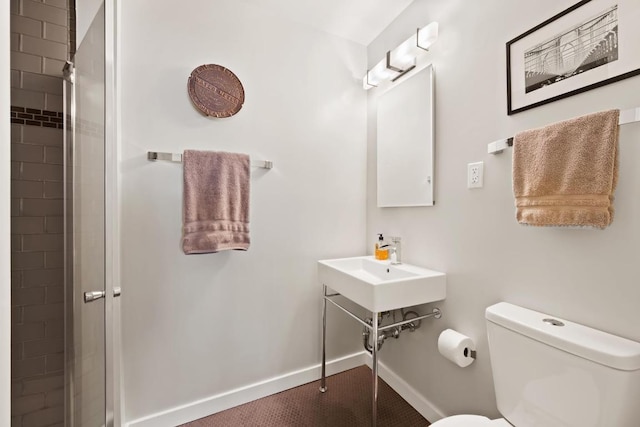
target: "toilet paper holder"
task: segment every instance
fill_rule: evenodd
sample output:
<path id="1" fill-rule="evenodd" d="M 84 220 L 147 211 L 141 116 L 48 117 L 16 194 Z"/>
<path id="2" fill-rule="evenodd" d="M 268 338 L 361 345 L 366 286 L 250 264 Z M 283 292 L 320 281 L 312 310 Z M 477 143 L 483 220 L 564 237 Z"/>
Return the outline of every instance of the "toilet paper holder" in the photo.
<path id="1" fill-rule="evenodd" d="M 440 333 L 437 344 L 439 353 L 448 360 L 460 367 L 465 368 L 474 362 L 477 357 L 475 341 L 469 337 L 458 332 L 452 329 L 446 329 Z"/>

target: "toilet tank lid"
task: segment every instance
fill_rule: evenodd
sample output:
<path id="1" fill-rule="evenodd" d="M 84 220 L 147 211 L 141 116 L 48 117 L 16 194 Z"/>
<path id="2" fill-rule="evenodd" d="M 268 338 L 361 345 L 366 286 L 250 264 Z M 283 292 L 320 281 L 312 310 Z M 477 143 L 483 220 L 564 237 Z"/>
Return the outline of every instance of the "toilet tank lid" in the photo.
<path id="1" fill-rule="evenodd" d="M 578 356 L 612 368 L 628 371 L 640 370 L 640 343 L 549 315 L 504 302 L 500 302 L 487 308 L 485 314 L 487 320 L 494 323 L 548 345 Z M 561 322 L 564 326 L 554 325 L 555 321 Z"/>

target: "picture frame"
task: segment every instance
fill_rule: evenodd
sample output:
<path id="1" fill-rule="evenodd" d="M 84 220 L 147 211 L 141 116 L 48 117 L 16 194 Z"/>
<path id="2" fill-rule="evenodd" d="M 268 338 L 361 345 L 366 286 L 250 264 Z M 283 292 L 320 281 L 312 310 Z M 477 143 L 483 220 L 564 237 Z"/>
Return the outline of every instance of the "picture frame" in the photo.
<path id="1" fill-rule="evenodd" d="M 511 115 L 635 76 L 640 74 L 640 13 L 640 7 L 635 0 L 583 0 L 570 7 L 506 43 L 507 75 L 507 114 Z"/>

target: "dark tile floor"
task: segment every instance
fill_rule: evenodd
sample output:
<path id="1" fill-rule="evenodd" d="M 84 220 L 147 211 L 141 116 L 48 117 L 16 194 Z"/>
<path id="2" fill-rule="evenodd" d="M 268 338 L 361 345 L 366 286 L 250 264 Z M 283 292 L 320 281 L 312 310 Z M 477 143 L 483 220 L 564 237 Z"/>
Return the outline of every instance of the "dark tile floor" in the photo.
<path id="1" fill-rule="evenodd" d="M 183 427 L 233 427 L 237 426 L 268 427 L 369 427 L 371 423 L 371 370 L 365 365 L 327 378 L 327 393 L 319 393 L 319 381 L 307 384 L 236 407 L 183 425 Z M 378 427 L 424 427 L 430 424 L 414 409 L 383 381 L 379 380 Z"/>

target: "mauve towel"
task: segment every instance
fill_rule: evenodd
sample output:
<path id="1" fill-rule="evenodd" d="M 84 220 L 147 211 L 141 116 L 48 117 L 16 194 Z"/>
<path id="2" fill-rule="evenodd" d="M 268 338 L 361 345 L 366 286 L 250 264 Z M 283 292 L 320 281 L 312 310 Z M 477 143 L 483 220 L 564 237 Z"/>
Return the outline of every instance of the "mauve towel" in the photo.
<path id="1" fill-rule="evenodd" d="M 605 228 L 611 223 L 613 216 L 613 195 L 617 182 L 618 173 L 617 156 L 619 110 L 609 110 L 564 121 L 541 128 L 518 133 L 514 138 L 513 165 L 513 188 L 516 201 L 516 215 L 518 223 L 539 226 L 567 226 Z"/>
<path id="2" fill-rule="evenodd" d="M 247 250 L 250 244 L 249 225 L 250 160 L 248 155 L 233 153 L 187 150 L 183 154 L 184 182 L 184 229 L 183 248 L 185 254 L 213 253 L 225 250 Z"/>

